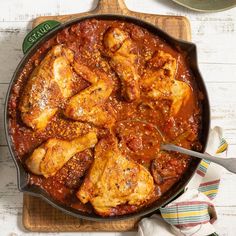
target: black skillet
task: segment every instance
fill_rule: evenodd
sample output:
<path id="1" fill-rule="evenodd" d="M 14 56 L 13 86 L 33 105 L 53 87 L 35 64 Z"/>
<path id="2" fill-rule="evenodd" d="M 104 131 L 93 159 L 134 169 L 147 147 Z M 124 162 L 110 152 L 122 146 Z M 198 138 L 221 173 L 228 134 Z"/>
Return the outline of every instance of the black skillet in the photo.
<path id="1" fill-rule="evenodd" d="M 207 142 L 210 124 L 210 109 L 207 91 L 202 77 L 199 71 L 197 63 L 197 53 L 196 46 L 192 43 L 175 39 L 157 27 L 153 25 L 136 18 L 129 17 L 121 15 L 115 15 L 106 14 L 102 15 L 93 15 L 79 18 L 63 24 L 56 21 L 52 21 L 43 22 L 27 35 L 23 45 L 24 56 L 17 68 L 10 83 L 6 98 L 5 115 L 4 119 L 7 142 L 11 155 L 15 163 L 17 169 L 18 185 L 19 190 L 41 198 L 55 207 L 71 215 L 84 219 L 100 221 L 122 220 L 134 217 L 140 217 L 152 213 L 175 198 L 178 194 L 182 192 L 184 188 L 190 180 L 194 173 L 200 161 L 199 159 L 192 157 L 189 167 L 180 180 L 165 193 L 160 199 L 149 206 L 140 210 L 140 211 L 130 214 L 122 216 L 102 217 L 98 215 L 85 213 L 67 206 L 61 204 L 52 198 L 42 189 L 36 186 L 32 186 L 28 184 L 28 174 L 15 154 L 11 136 L 10 133 L 8 119 L 8 111 L 9 95 L 11 94 L 13 85 L 18 78 L 27 62 L 33 55 L 39 47 L 56 34 L 63 29 L 76 23 L 92 18 L 104 20 L 120 20 L 133 23 L 146 29 L 152 33 L 159 36 L 175 48 L 179 48 L 187 53 L 191 70 L 195 77 L 198 88 L 204 96 L 204 100 L 202 102 L 202 124 L 199 137 L 201 144 L 202 142 L 203 147 L 202 151 L 204 152 Z"/>

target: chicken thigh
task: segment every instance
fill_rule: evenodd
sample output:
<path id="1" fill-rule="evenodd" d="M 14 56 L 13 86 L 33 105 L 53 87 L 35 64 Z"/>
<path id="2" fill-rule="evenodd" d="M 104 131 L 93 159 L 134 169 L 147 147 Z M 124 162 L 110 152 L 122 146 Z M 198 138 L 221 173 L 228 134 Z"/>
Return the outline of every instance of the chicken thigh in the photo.
<path id="1" fill-rule="evenodd" d="M 42 144 L 40 147 L 36 148 L 30 157 L 26 160 L 26 164 L 29 170 L 33 173 L 37 175 L 42 175 L 47 178 L 48 177 L 55 175 L 56 172 L 63 167 L 63 165 L 67 163 L 76 153 L 83 151 L 86 149 L 94 147 L 97 142 L 97 136 L 95 132 L 90 132 L 83 136 L 74 139 L 70 141 L 63 140 L 55 138 L 50 138 L 47 142 Z"/>
<path id="2" fill-rule="evenodd" d="M 118 148 L 116 137 L 113 136 L 102 139 L 95 148 L 95 159 L 90 170 L 76 196 L 84 203 L 90 202 L 98 214 L 105 216 L 112 215 L 112 210 L 122 204 L 126 204 L 140 206 L 149 199 L 150 199 L 154 191 L 154 184 L 152 176 L 146 168 L 132 160 L 130 160 L 123 156 Z"/>
<path id="3" fill-rule="evenodd" d="M 50 50 L 45 57 L 41 62 L 34 70 L 29 79 L 24 90 L 20 101 L 19 108 L 23 122 L 28 126 L 34 129 L 44 129 L 47 125 L 52 117 L 54 116 L 58 109 L 59 105 L 72 95 L 72 91 L 73 73 L 71 65 L 74 59 L 74 55 L 71 50 L 62 45 L 57 45 Z"/>
<path id="4" fill-rule="evenodd" d="M 122 95 L 126 100 L 130 102 L 136 100 L 140 97 L 139 78 L 137 67 L 137 61 L 138 55 L 131 51 L 134 49 L 134 43 L 126 32 L 118 28 L 109 28 L 105 34 L 103 39 L 105 50 L 106 55 L 110 58 L 109 62 L 111 66 L 115 71 L 119 77 L 121 81 L 122 87 Z"/>

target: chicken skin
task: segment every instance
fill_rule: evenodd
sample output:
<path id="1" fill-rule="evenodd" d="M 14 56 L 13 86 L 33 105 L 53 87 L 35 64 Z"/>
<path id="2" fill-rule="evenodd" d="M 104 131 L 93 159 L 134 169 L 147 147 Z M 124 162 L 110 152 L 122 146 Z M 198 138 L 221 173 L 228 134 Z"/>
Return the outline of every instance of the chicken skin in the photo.
<path id="1" fill-rule="evenodd" d="M 139 80 L 140 77 L 138 73 L 137 67 L 137 63 L 138 55 L 133 52 L 134 47 L 134 43 L 126 32 L 118 28 L 109 28 L 105 34 L 103 41 L 105 49 L 106 57 L 107 55 L 110 59 L 109 63 L 119 77 L 121 81 L 122 87 L 122 95 L 127 101 L 131 102 L 135 100 L 139 99 L 140 95 Z"/>
<path id="2" fill-rule="evenodd" d="M 92 71 L 87 67 L 76 62 L 74 67 L 77 73 L 81 76 L 86 80 L 92 84 L 87 88 L 70 98 L 65 108 L 64 113 L 65 116 L 74 120 L 91 123 L 97 126 L 103 126 L 108 127 L 112 125 L 115 121 L 112 109 L 105 103 L 111 94 L 113 89 L 113 85 L 111 80 L 102 72 L 98 72 L 96 73 Z"/>
<path id="3" fill-rule="evenodd" d="M 74 55 L 71 50 L 62 45 L 57 45 L 50 50 L 45 57 L 41 62 L 34 70 L 29 79 L 23 92 L 19 106 L 19 111 L 20 109 L 22 119 L 25 124 L 35 130 L 40 130 L 45 128 L 58 109 L 58 106 L 68 98 L 72 96 L 72 91 L 73 73 L 71 65 L 74 59 Z"/>
<path id="4" fill-rule="evenodd" d="M 141 85 L 144 96 L 146 96 L 154 100 L 171 100 L 170 115 L 175 116 L 179 112 L 181 108 L 188 100 L 192 92 L 190 86 L 186 83 L 175 79 L 175 76 L 177 68 L 177 64 L 176 59 L 169 54 L 162 51 L 159 51 L 148 63 L 148 67 L 145 74 L 141 80 Z"/>
<path id="5" fill-rule="evenodd" d="M 95 159 L 90 170 L 78 192 L 77 191 L 77 196 L 83 204 L 90 202 L 93 206 L 97 213 L 103 216 L 107 216 L 112 215 L 112 210 L 122 204 L 126 204 L 140 206 L 149 199 L 150 199 L 154 191 L 154 184 L 152 176 L 146 168 L 132 160 L 130 160 L 123 156 L 118 148 L 116 137 L 112 136 L 103 139 L 95 146 Z"/>
<path id="6" fill-rule="evenodd" d="M 80 62 L 79 61 L 75 61 L 73 64 L 73 68 L 76 72 L 79 75 L 84 79 L 90 83 L 93 84 L 97 83 L 99 79 L 98 75 L 94 72 L 85 65 L 84 65 Z"/>
<path id="7" fill-rule="evenodd" d="M 83 136 L 74 139 L 70 141 L 63 140 L 55 138 L 50 138 L 47 142 L 43 143 L 40 147 L 36 148 L 30 157 L 26 160 L 26 164 L 29 170 L 33 173 L 37 175 L 42 175 L 47 178 L 48 177 L 55 175 L 57 171 L 63 167 L 75 154 L 83 151 L 86 149 L 94 147 L 97 142 L 97 136 L 95 132 L 90 132 Z"/>

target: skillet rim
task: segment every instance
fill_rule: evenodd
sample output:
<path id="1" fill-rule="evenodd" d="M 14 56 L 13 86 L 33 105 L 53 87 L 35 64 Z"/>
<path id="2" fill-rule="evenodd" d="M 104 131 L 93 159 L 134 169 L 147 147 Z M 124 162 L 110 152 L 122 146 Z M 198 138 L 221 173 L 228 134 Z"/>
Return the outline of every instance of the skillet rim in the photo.
<path id="1" fill-rule="evenodd" d="M 104 217 L 94 214 L 90 214 L 84 213 L 71 207 L 66 206 L 56 201 L 42 189 L 36 186 L 32 186 L 28 185 L 28 173 L 24 168 L 14 151 L 14 147 L 12 142 L 8 120 L 8 105 L 13 85 L 27 62 L 40 46 L 57 33 L 65 28 L 88 19 L 109 20 L 117 20 L 124 21 L 135 24 L 162 38 L 168 43 L 176 48 L 179 47 L 186 52 L 190 59 L 189 63 L 191 71 L 196 79 L 196 83 L 201 92 L 204 94 L 204 99 L 202 103 L 202 123 L 200 132 L 201 136 L 200 139 L 203 146 L 203 152 L 204 152 L 207 144 L 210 127 L 210 105 L 207 90 L 203 79 L 198 68 L 197 55 L 197 48 L 194 43 L 185 41 L 181 39 L 176 39 L 158 27 L 152 24 L 134 17 L 127 16 L 116 14 L 95 14 L 77 18 L 60 25 L 49 32 L 30 48 L 28 52 L 22 58 L 17 67 L 9 84 L 6 96 L 4 112 L 4 122 L 5 134 L 8 148 L 17 170 L 17 184 L 20 191 L 39 197 L 54 207 L 68 214 L 82 219 L 96 221 L 103 221 L 101 222 L 109 221 L 124 220 L 132 218 L 144 216 L 152 213 L 168 203 L 181 193 L 194 174 L 200 162 L 198 158 L 191 157 L 191 161 L 189 166 L 179 181 L 166 192 L 159 199 L 149 206 L 142 208 L 136 212 L 124 215 Z"/>

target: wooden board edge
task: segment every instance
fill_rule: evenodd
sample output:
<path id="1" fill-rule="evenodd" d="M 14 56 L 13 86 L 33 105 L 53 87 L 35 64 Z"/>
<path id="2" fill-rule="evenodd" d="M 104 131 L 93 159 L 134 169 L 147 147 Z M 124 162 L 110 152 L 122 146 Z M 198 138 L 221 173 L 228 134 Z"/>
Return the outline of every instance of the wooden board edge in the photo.
<path id="1" fill-rule="evenodd" d="M 187 34 L 187 38 L 184 40 L 187 41 L 191 42 L 192 40 L 191 25 L 189 19 L 185 16 L 181 16 L 183 22 L 184 22 Z"/>
<path id="2" fill-rule="evenodd" d="M 27 208 L 28 204 L 28 198 L 25 193 L 24 195 L 23 193 L 23 202 L 22 217 L 22 224 L 25 230 L 30 231 L 34 231 L 34 226 L 33 228 L 29 221 L 28 219 L 29 213 Z"/>

